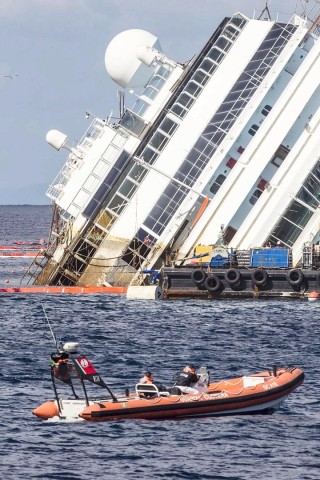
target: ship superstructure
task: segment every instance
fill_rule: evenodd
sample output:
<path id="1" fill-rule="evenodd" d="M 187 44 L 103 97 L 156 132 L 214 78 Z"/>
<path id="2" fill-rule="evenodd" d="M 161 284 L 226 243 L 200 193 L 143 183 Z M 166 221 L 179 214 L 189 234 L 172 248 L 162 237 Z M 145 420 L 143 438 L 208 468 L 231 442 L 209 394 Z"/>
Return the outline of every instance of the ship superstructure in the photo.
<path id="1" fill-rule="evenodd" d="M 118 123 L 112 123 L 111 119 L 95 119 L 77 146 L 69 148 L 66 135 L 55 130 L 48 133 L 47 141 L 58 150 L 65 148 L 70 150 L 66 163 L 47 192 L 55 207 L 52 234 L 54 241 L 44 263 L 37 262 L 36 284 L 86 285 L 138 285 L 144 283 L 146 269 L 157 269 L 169 259 L 182 264 L 199 244 L 224 244 L 235 249 L 247 249 L 269 242 L 279 242 L 292 250 L 292 265 L 299 263 L 305 242 L 318 242 L 320 218 L 320 91 L 319 82 L 320 58 L 319 18 L 311 26 L 306 17 L 294 15 L 288 23 L 250 18 L 237 11 L 231 18 L 225 18 L 197 56 L 187 64 L 178 63 L 164 55 L 156 36 L 140 30 L 130 30 L 117 35 L 106 50 L 106 68 L 111 77 L 123 88 L 138 97 L 132 108 L 125 108 Z"/>

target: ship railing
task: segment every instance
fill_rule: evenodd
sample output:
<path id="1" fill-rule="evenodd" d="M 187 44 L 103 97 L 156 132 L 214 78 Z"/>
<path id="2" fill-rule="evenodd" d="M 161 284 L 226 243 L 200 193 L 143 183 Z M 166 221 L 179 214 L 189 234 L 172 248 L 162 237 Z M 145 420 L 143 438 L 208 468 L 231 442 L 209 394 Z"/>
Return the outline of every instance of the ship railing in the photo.
<path id="1" fill-rule="evenodd" d="M 70 179 L 75 170 L 79 170 L 83 164 L 84 158 L 89 150 L 91 149 L 96 139 L 100 137 L 103 132 L 103 128 L 106 124 L 105 121 L 95 118 L 77 145 L 73 147 L 75 152 L 79 154 L 78 156 L 73 153 L 69 154 L 66 162 L 47 191 L 47 196 L 54 201 L 62 197 L 64 188 Z"/>

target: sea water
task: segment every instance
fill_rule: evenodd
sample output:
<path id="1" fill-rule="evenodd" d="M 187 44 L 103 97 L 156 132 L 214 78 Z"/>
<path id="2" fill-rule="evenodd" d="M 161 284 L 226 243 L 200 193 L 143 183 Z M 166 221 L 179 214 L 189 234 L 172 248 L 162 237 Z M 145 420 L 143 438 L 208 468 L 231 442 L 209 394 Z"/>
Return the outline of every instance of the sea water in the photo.
<path id="1" fill-rule="evenodd" d="M 11 294 L 0 294 L 0 366 L 0 432 L 0 473 L 3 480 L 50 479 L 74 480 L 111 479 L 235 479 L 315 480 L 320 478 L 320 462 L 319 445 L 320 435 L 319 366 L 320 302 L 311 303 L 306 300 L 228 300 L 129 301 L 122 295 L 85 295 Z M 55 346 L 44 311 L 58 339 L 79 342 L 81 349 L 91 360 L 103 378 L 115 392 L 133 391 L 135 384 L 146 370 L 151 370 L 155 379 L 167 386 L 172 386 L 174 374 L 188 362 L 209 367 L 212 380 L 243 375 L 278 366 L 297 365 L 306 373 L 305 383 L 291 394 L 278 412 L 272 415 L 261 415 L 157 421 L 136 420 L 116 421 L 102 423 L 41 421 L 30 413 L 40 404 L 54 397 L 50 379 L 49 357 Z M 0 244 L 8 244 L 14 241 L 35 241 L 47 235 L 51 220 L 50 207 L 0 207 Z M 6 258 L 0 262 L 0 286 L 17 285 L 30 260 Z"/>

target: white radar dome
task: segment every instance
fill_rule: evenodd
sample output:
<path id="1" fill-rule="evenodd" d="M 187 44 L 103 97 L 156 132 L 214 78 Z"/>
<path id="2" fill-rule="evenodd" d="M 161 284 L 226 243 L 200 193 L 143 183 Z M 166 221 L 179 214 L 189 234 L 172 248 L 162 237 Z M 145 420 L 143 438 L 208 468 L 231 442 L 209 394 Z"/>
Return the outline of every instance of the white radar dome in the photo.
<path id="1" fill-rule="evenodd" d="M 63 146 L 65 146 L 67 138 L 67 135 L 66 135 L 61 132 L 57 130 L 51 130 L 46 134 L 46 139 L 47 143 L 59 151 Z"/>
<path id="2" fill-rule="evenodd" d="M 105 64 L 107 72 L 112 79 L 123 88 L 130 88 L 143 87 L 154 72 L 155 68 L 153 65 L 153 61 L 156 55 L 156 51 L 162 52 L 160 44 L 156 36 L 146 31 L 139 29 L 129 29 L 115 36 L 106 49 L 105 58 Z"/>

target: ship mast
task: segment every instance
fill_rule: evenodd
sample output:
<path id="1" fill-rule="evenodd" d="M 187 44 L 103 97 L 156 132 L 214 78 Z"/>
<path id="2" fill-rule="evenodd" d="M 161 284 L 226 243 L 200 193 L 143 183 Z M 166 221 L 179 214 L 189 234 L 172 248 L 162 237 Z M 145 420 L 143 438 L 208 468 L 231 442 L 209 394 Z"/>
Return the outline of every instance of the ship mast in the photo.
<path id="1" fill-rule="evenodd" d="M 258 16 L 259 21 L 265 13 L 264 21 L 265 20 L 267 20 L 271 21 L 271 17 L 269 9 L 269 5 L 271 0 L 267 0 L 266 3 L 266 4 L 259 17 Z"/>

